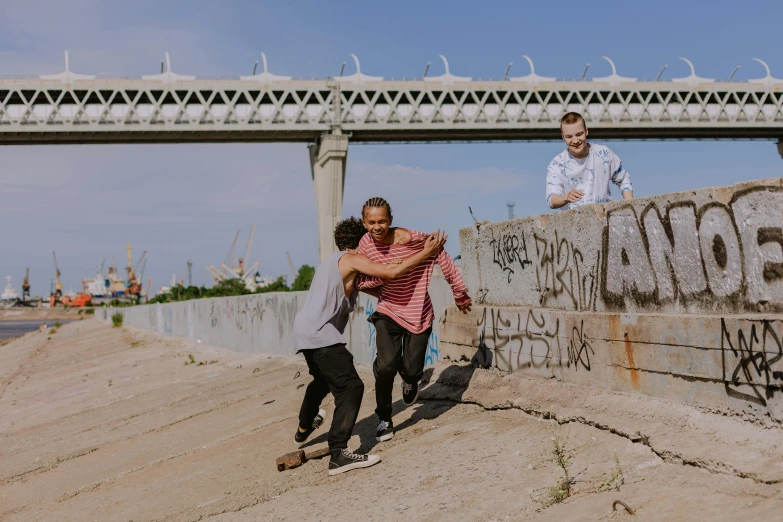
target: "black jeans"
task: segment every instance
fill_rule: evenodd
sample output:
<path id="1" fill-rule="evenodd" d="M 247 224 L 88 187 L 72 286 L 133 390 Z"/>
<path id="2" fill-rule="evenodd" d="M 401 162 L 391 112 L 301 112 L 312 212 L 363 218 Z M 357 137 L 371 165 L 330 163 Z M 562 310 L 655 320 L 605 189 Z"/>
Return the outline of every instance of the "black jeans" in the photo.
<path id="1" fill-rule="evenodd" d="M 328 440 L 329 450 L 346 448 L 358 415 L 364 390 L 364 385 L 354 367 L 352 354 L 346 349 L 345 344 L 336 344 L 323 348 L 302 350 L 313 380 L 307 387 L 299 416 L 299 427 L 310 427 L 317 414 L 322 401 L 331 390 L 335 400 L 335 407 Z"/>
<path id="2" fill-rule="evenodd" d="M 411 333 L 384 314 L 376 312 L 368 319 L 376 326 L 376 358 L 373 365 L 373 370 L 376 381 L 376 413 L 381 421 L 391 421 L 392 413 L 392 393 L 395 376 L 398 372 L 403 380 L 410 384 L 418 383 L 422 379 L 429 337 L 432 329 L 431 327 L 419 334 Z"/>

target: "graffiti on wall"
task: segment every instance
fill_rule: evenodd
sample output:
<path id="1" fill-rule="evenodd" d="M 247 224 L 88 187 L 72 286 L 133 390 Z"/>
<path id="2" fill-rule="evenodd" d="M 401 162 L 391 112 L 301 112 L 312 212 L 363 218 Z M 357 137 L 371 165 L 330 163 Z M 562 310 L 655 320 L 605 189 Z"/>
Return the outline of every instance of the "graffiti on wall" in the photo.
<path id="1" fill-rule="evenodd" d="M 573 326 L 571 338 L 569 339 L 568 352 L 568 358 L 569 366 L 573 365 L 577 371 L 581 368 L 590 371 L 591 369 L 590 356 L 595 354 L 594 350 L 585 332 L 584 325 L 584 320 L 581 320 L 580 325 Z"/>
<path id="2" fill-rule="evenodd" d="M 484 293 L 510 296 L 507 289 L 494 287 L 509 283 L 523 291 L 510 297 L 514 304 L 559 308 L 578 311 L 614 310 L 702 310 L 712 312 L 760 312 L 783 311 L 783 211 L 783 189 L 775 186 L 762 186 L 735 192 L 725 203 L 714 200 L 700 206 L 690 199 L 664 203 L 654 201 L 639 210 L 630 202 L 607 211 L 602 226 L 591 227 L 589 221 L 594 215 L 584 216 L 584 228 L 579 228 L 566 218 L 567 230 L 558 230 L 559 219 L 550 221 L 549 228 L 543 230 L 532 220 L 502 224 L 502 232 L 492 227 L 484 245 L 492 251 L 492 262 L 486 270 L 502 272 L 503 278 L 479 278 Z M 528 250 L 532 259 L 528 265 Z"/>
<path id="3" fill-rule="evenodd" d="M 585 257 L 581 250 L 565 237 L 560 237 L 556 230 L 553 240 L 534 234 L 537 258 L 536 267 L 536 281 L 540 294 L 539 305 L 545 306 L 549 299 L 564 296 L 575 310 L 594 310 L 599 291 L 599 281 L 602 256 L 599 249 L 594 261 L 586 262 Z"/>
<path id="4" fill-rule="evenodd" d="M 609 212 L 604 233 L 604 255 L 603 300 L 615 308 L 622 308 L 627 297 L 651 308 L 670 302 L 699 302 L 707 308 L 717 307 L 734 311 L 760 311 L 783 310 L 783 212 L 783 192 L 766 188 L 737 193 L 728 205 L 713 202 L 698 208 L 690 201 L 671 204 L 662 212 L 655 203 L 649 204 L 638 217 L 633 207 L 628 206 Z"/>
<path id="5" fill-rule="evenodd" d="M 493 238 L 490 242 L 493 254 L 493 262 L 501 268 L 503 272 L 507 274 L 508 282 L 511 282 L 511 278 L 517 269 L 524 270 L 526 266 L 532 264 L 528 256 L 526 239 L 524 232 L 517 234 L 511 234 L 501 233 L 498 239 L 495 238 L 493 233 Z"/>
<path id="6" fill-rule="evenodd" d="M 434 364 L 439 361 L 439 339 L 433 330 L 428 338 L 427 349 L 425 357 L 425 366 L 428 366 Z"/>
<path id="7" fill-rule="evenodd" d="M 371 355 L 370 361 L 374 361 L 376 354 L 377 349 L 376 340 L 376 328 L 374 324 L 368 321 L 367 322 L 369 332 L 368 339 L 368 348 L 370 349 Z M 375 310 L 373 302 L 367 297 L 365 304 L 365 315 L 367 319 L 373 314 Z"/>
<path id="8" fill-rule="evenodd" d="M 264 312 L 265 307 L 258 297 L 253 299 L 249 299 L 235 300 L 237 309 L 233 316 L 235 326 L 240 332 L 251 333 L 257 331 L 260 327 Z"/>
<path id="9" fill-rule="evenodd" d="M 479 343 L 478 349 L 473 361 L 475 365 L 483 367 L 493 366 L 509 372 L 528 368 L 548 368 L 569 365 L 568 360 L 563 361 L 561 357 L 561 318 L 545 310 L 529 310 L 518 312 L 494 308 L 484 308 L 482 315 L 477 324 Z"/>
<path id="10" fill-rule="evenodd" d="M 726 392 L 729 396 L 751 402 L 766 407 L 768 402 L 777 393 L 783 392 L 783 338 L 782 320 L 743 320 L 742 325 L 750 324 L 750 328 L 739 326 L 730 327 L 725 319 L 721 319 L 721 346 L 723 369 L 723 379 Z"/>

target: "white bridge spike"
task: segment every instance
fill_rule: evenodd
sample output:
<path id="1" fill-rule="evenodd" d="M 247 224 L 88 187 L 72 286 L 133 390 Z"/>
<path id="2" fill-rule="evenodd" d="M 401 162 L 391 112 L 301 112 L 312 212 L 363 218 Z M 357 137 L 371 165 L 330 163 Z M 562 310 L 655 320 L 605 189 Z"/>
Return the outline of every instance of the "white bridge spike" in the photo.
<path id="1" fill-rule="evenodd" d="M 61 83 L 68 84 L 78 80 L 91 80 L 95 79 L 95 75 L 89 75 L 77 74 L 70 71 L 69 60 L 69 54 L 67 50 L 64 51 L 65 63 L 65 71 L 61 73 L 49 75 L 39 75 L 40 80 L 49 80 L 60 81 Z"/>
<path id="2" fill-rule="evenodd" d="M 513 82 L 522 82 L 527 83 L 531 85 L 535 85 L 539 83 L 550 82 L 556 81 L 556 78 L 552 77 L 544 77 L 540 76 L 535 73 L 534 63 L 530 57 L 526 55 L 521 56 L 526 60 L 530 67 L 530 74 L 526 76 L 509 78 L 509 80 Z"/>
<path id="3" fill-rule="evenodd" d="M 195 76 L 191 75 L 181 75 L 172 72 L 170 57 L 168 52 L 164 52 L 165 61 L 167 70 L 163 73 L 154 75 L 143 75 L 141 79 L 148 81 L 157 81 L 166 84 L 183 81 L 191 81 L 195 79 Z"/>
<path id="4" fill-rule="evenodd" d="M 763 85 L 766 89 L 771 90 L 774 86 L 779 85 L 783 85 L 783 79 L 779 79 L 772 77 L 770 68 L 766 62 L 762 60 L 757 58 L 753 58 L 753 60 L 759 63 L 764 67 L 766 72 L 766 76 L 762 78 L 752 79 L 748 80 L 749 83 L 755 84 L 759 84 Z"/>
<path id="5" fill-rule="evenodd" d="M 614 87 L 618 86 L 619 84 L 626 83 L 633 83 L 637 82 L 637 78 L 625 77 L 618 75 L 616 71 L 616 67 L 613 61 L 609 58 L 605 56 L 601 57 L 608 62 L 611 66 L 612 74 L 608 76 L 604 77 L 595 77 L 591 80 L 594 82 L 607 83 Z"/>
<path id="6" fill-rule="evenodd" d="M 531 74 L 535 74 L 534 64 L 532 60 L 529 56 L 525 55 L 522 55 L 523 58 L 529 63 Z"/>
<path id="7" fill-rule="evenodd" d="M 445 73 L 446 75 L 450 75 L 449 64 L 445 56 L 443 55 L 439 55 L 444 64 L 445 69 Z"/>
<path id="8" fill-rule="evenodd" d="M 616 68 L 614 62 L 609 58 L 605 56 L 602 56 L 602 58 L 608 62 L 609 62 L 610 65 L 612 70 L 612 74 L 614 75 L 618 74 L 616 72 Z"/>
<path id="9" fill-rule="evenodd" d="M 351 53 L 350 55 L 355 63 L 356 71 L 353 75 L 347 76 L 340 76 L 333 79 L 336 81 L 342 83 L 362 84 L 368 82 L 378 82 L 383 80 L 383 77 L 379 76 L 371 76 L 361 73 L 359 59 L 355 54 Z"/>
<path id="10" fill-rule="evenodd" d="M 361 74 L 360 67 L 360 63 L 358 58 L 355 54 L 351 53 L 350 55 L 355 63 L 356 69 L 357 74 Z"/>
<path id="11" fill-rule="evenodd" d="M 448 61 L 444 55 L 439 55 L 444 64 L 445 70 L 445 74 L 438 76 L 426 77 L 422 80 L 426 82 L 433 82 L 440 83 L 447 86 L 459 82 L 469 82 L 473 79 L 470 77 L 462 77 L 451 74 Z"/>
<path id="12" fill-rule="evenodd" d="M 716 82 L 714 79 L 704 78 L 697 76 L 695 72 L 695 68 L 691 61 L 683 57 L 679 57 L 679 59 L 685 62 L 689 66 L 691 73 L 688 77 L 677 78 L 673 78 L 671 82 L 678 83 L 683 83 L 688 84 L 691 90 L 700 84 L 707 84 Z"/>
<path id="13" fill-rule="evenodd" d="M 291 76 L 285 76 L 275 75 L 268 72 L 267 58 L 265 53 L 261 52 L 263 67 L 263 71 L 259 74 L 247 76 L 240 76 L 240 80 L 245 81 L 252 81 L 264 84 L 268 84 L 273 82 L 286 81 L 291 80 Z"/>

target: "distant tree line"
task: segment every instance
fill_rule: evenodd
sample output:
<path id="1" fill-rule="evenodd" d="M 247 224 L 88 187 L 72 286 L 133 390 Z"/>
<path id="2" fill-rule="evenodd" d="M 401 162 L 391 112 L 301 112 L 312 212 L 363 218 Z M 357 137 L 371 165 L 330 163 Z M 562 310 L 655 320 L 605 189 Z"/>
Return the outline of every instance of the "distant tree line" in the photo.
<path id="1" fill-rule="evenodd" d="M 191 286 L 175 285 L 166 293 L 162 293 L 150 299 L 148 303 L 164 303 L 191 300 L 192 299 L 235 296 L 273 292 L 304 291 L 309 290 L 316 269 L 309 265 L 302 265 L 292 285 L 289 287 L 282 276 L 278 277 L 275 281 L 254 291 L 248 291 L 244 281 L 238 278 L 222 280 L 218 282 L 211 288 Z"/>

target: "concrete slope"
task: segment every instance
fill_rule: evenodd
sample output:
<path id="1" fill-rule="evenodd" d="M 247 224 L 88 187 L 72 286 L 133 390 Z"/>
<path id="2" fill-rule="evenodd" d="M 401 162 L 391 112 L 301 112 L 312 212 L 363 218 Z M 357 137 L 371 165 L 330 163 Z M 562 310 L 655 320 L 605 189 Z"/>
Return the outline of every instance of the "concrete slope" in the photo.
<path id="1" fill-rule="evenodd" d="M 76 321 L 52 333 L 32 333 L 1 346 L 0 355 L 12 368 L 2 376 L 5 392 L 0 399 L 0 520 L 177 520 L 247 521 L 352 519 L 357 520 L 597 520 L 626 516 L 611 511 L 614 500 L 627 502 L 640 520 L 774 518 L 781 508 L 778 432 L 638 395 L 604 392 L 548 380 L 440 364 L 420 402 L 408 409 L 395 402 L 396 437 L 387 443 L 376 444 L 372 372 L 359 368 L 367 390 L 351 444 L 379 454 L 384 461 L 372 468 L 329 478 L 323 459 L 283 473 L 276 472 L 274 458 L 296 448 L 292 438 L 308 372 L 300 357 L 239 353 L 128 328 L 113 328 L 101 321 Z M 569 450 L 572 496 L 553 504 L 564 473 L 550 459 L 555 441 Z M 322 447 L 327 437 L 322 428 L 307 447 Z M 324 403 L 331 416 L 332 400 Z M 554 417 L 564 425 L 543 420 Z"/>

